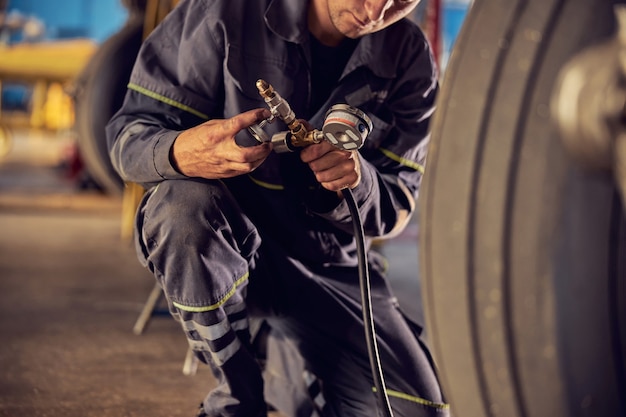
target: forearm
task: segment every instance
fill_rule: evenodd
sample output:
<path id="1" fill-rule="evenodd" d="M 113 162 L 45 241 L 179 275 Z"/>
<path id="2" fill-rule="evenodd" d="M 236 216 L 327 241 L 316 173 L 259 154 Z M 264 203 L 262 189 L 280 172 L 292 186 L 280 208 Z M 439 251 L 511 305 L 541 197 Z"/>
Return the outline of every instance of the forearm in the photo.
<path id="1" fill-rule="evenodd" d="M 135 117 L 127 116 L 119 116 L 107 126 L 107 133 L 110 143 L 109 150 L 112 163 L 114 167 L 123 180 L 141 184 L 147 187 L 166 179 L 178 179 L 186 177 L 175 169 L 170 160 L 170 150 L 174 141 L 180 132 L 175 130 L 170 130 Z"/>

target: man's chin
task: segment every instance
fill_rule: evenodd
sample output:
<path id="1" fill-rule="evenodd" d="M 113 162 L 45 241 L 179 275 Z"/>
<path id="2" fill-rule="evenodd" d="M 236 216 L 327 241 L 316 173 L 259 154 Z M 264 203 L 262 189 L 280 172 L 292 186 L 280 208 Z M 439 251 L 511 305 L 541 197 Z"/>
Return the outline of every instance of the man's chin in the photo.
<path id="1" fill-rule="evenodd" d="M 348 38 L 353 39 L 355 39 L 360 38 L 373 32 L 371 29 L 365 28 L 356 28 L 354 29 L 349 31 L 343 34 Z"/>

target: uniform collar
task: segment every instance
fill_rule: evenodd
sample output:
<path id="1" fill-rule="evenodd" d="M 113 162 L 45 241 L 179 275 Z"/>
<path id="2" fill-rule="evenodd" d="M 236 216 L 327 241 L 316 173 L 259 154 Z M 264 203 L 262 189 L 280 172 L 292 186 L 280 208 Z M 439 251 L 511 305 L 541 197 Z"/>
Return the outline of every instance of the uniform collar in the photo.
<path id="1" fill-rule="evenodd" d="M 299 44 L 307 43 L 309 33 L 307 22 L 308 1 L 278 0 L 271 0 L 265 14 L 265 20 L 268 27 L 274 33 L 287 41 Z M 389 30 L 385 30 L 363 37 L 358 44 L 352 57 L 346 67 L 345 74 L 361 66 L 368 66 L 375 75 L 385 78 L 393 78 L 396 74 L 396 61 L 390 53 L 390 48 L 384 46 L 390 41 L 386 38 Z"/>
<path id="2" fill-rule="evenodd" d="M 389 45 L 386 41 L 386 30 L 364 36 L 360 41 L 345 69 L 344 74 L 352 71 L 361 66 L 366 66 L 377 76 L 383 78 L 394 78 L 396 75 L 396 64 L 397 58 L 391 55 Z"/>
<path id="3" fill-rule="evenodd" d="M 309 35 L 307 24 L 307 17 L 308 1 L 295 0 L 272 0 L 267 9 L 265 15 L 265 22 L 270 30 L 280 37 L 290 42 L 300 44 L 305 43 Z"/>

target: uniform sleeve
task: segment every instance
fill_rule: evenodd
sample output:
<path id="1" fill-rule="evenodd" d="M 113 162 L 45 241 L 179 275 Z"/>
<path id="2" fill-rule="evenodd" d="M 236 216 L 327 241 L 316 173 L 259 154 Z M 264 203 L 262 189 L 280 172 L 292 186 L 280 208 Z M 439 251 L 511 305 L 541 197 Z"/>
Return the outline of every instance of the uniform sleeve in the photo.
<path id="1" fill-rule="evenodd" d="M 128 85 L 128 89 L 122 106 L 109 122 L 106 128 L 108 147 L 113 166 L 124 180 L 141 184 L 147 188 L 165 179 L 185 178 L 172 165 L 170 155 L 172 144 L 180 132 L 210 119 L 221 117 L 222 111 L 219 103 L 223 103 L 222 65 L 206 64 L 223 61 L 224 53 L 217 34 L 211 31 L 203 18 L 208 12 L 204 2 L 180 2 L 166 17 L 143 43 L 136 60 Z"/>
<path id="2" fill-rule="evenodd" d="M 419 42 L 409 42 L 401 53 L 405 58 L 401 61 L 384 106 L 387 121 L 378 118 L 376 114 L 371 115 L 373 124 L 385 125 L 385 136 L 373 147 L 364 147 L 359 151 L 362 171 L 361 183 L 352 191 L 360 211 L 366 236 L 375 237 L 392 237 L 401 231 L 407 224 L 415 210 L 418 193 L 426 162 L 426 152 L 429 140 L 429 125 L 435 106 L 435 101 L 438 90 L 438 71 L 428 43 L 420 32 Z M 318 207 L 317 214 L 333 222 L 340 228 L 348 232 L 352 231 L 351 216 L 344 200 L 331 209 Z"/>

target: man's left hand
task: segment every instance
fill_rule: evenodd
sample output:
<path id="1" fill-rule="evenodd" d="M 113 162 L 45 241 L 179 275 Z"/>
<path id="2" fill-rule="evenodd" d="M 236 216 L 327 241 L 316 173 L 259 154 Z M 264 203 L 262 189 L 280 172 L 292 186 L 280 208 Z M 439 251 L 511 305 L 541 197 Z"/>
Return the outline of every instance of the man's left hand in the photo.
<path id="1" fill-rule="evenodd" d="M 347 188 L 353 189 L 358 185 L 361 179 L 361 169 L 359 155 L 357 151 L 347 151 L 336 148 L 325 140 L 317 144 L 310 145 L 303 149 L 300 154 L 301 160 L 309 165 L 315 176 L 322 186 L 328 190 L 337 192 Z"/>

